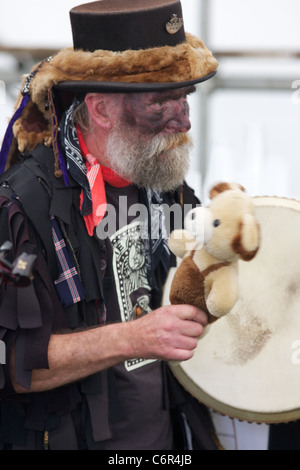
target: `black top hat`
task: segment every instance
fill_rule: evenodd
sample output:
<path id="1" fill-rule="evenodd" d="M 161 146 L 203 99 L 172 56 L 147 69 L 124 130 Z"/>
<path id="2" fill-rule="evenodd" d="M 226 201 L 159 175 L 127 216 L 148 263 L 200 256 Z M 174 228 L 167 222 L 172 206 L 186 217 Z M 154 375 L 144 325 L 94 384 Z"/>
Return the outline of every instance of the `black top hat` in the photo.
<path id="1" fill-rule="evenodd" d="M 124 51 L 128 49 L 136 50 L 167 46 L 175 46 L 186 41 L 182 15 L 181 4 L 179 0 L 104 0 L 77 6 L 70 11 L 70 16 L 73 35 L 74 48 L 92 52 L 99 50 Z"/>
<path id="2" fill-rule="evenodd" d="M 30 88 L 31 100 L 42 110 L 49 87 L 63 92 L 79 93 L 117 91 L 123 92 L 173 89 L 191 85 L 207 80 L 215 74 L 219 64 L 199 38 L 185 32 L 180 0 L 100 0 L 74 7 L 70 12 L 73 37 L 73 48 L 64 49 L 50 59 L 45 61 L 37 73 L 31 73 Z"/>

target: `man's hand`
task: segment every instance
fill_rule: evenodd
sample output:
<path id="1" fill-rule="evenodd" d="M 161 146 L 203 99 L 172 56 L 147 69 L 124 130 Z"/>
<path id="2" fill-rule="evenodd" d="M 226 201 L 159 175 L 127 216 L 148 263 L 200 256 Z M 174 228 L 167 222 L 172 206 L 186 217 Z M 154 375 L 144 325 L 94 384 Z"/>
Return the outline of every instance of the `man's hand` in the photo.
<path id="1" fill-rule="evenodd" d="M 205 313 L 194 306 L 186 305 L 175 305 L 171 306 L 164 306 L 152 312 L 137 320 L 127 323 L 131 340 L 131 344 L 133 351 L 135 357 L 182 361 L 189 359 L 193 356 L 195 348 L 197 347 L 198 339 L 202 334 L 204 327 L 207 323 L 207 317 Z"/>
<path id="2" fill-rule="evenodd" d="M 98 327 L 84 331 L 62 334 L 55 334 L 51 336 L 48 349 L 49 369 L 33 370 L 32 375 L 31 388 L 28 390 L 14 381 L 14 357 L 11 358 L 11 373 L 13 385 L 17 393 L 38 392 L 52 389 L 83 378 L 96 372 L 103 370 L 128 359 L 137 358 L 182 361 L 192 357 L 199 337 L 202 333 L 207 321 L 206 315 L 200 310 L 195 307 L 186 305 L 176 305 L 162 307 L 137 320 Z"/>

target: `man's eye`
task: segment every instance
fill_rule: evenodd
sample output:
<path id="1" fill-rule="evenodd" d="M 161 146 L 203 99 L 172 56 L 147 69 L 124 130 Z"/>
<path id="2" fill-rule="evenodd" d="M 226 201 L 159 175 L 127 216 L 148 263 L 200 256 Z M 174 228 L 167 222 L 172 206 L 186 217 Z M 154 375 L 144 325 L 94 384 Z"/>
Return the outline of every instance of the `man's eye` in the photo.
<path id="1" fill-rule="evenodd" d="M 155 102 L 150 105 L 149 109 L 152 109 L 154 111 L 160 111 L 164 109 L 164 104 L 166 103 L 162 102 Z"/>

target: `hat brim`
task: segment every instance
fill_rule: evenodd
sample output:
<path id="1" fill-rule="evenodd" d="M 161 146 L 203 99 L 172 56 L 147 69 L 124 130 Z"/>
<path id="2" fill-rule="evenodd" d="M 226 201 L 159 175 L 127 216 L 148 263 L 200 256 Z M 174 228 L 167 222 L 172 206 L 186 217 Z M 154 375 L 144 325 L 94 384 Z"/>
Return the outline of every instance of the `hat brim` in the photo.
<path id="1" fill-rule="evenodd" d="M 203 77 L 187 81 L 163 83 L 139 83 L 121 82 L 113 81 L 115 82 L 106 81 L 63 81 L 54 86 L 54 89 L 61 92 L 80 93 L 96 93 L 139 92 L 164 91 L 192 86 L 206 81 L 216 75 L 216 70 Z"/>

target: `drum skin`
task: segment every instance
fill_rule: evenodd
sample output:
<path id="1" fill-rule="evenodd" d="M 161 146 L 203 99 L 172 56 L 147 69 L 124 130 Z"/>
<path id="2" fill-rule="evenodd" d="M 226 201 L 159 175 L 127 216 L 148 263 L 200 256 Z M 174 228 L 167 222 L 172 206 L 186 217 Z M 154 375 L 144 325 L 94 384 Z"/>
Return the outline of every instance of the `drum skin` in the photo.
<path id="1" fill-rule="evenodd" d="M 181 384 L 201 402 L 214 410 L 231 417 L 250 422 L 265 423 L 274 423 L 292 421 L 300 418 L 300 202 L 284 198 L 270 197 L 254 197 L 256 215 L 261 227 L 261 246 L 255 258 L 249 262 L 239 261 L 239 300 L 229 314 L 206 327 L 205 333 L 200 337 L 193 358 L 181 363 L 169 363 L 172 371 Z"/>

